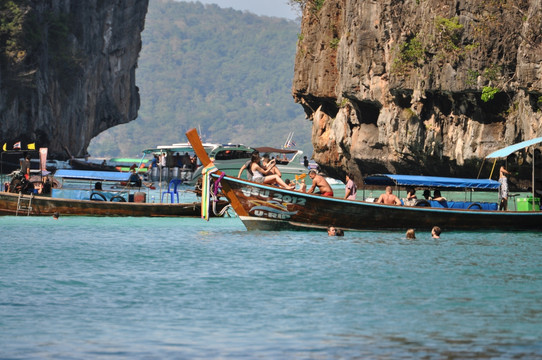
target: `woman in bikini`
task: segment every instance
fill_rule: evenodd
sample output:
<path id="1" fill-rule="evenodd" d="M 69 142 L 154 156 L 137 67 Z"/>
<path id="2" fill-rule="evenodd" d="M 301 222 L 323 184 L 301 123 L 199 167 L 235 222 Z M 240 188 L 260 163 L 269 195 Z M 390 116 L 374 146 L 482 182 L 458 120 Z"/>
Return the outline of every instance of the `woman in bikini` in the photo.
<path id="1" fill-rule="evenodd" d="M 280 176 L 272 173 L 271 169 L 275 164 L 274 160 L 269 162 L 266 168 L 260 167 L 260 158 L 259 154 L 252 154 L 250 167 L 253 174 L 252 181 L 271 185 L 276 184 L 282 187 L 288 189 L 292 189 L 296 187 L 293 184 L 289 186 L 282 180 Z"/>

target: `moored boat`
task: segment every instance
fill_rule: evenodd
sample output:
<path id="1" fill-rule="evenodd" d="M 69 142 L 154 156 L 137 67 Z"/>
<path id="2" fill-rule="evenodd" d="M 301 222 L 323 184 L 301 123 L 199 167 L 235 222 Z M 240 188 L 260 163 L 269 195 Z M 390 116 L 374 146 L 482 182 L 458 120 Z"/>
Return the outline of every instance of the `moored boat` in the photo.
<path id="1" fill-rule="evenodd" d="M 0 215 L 52 215 L 56 213 L 63 215 L 96 216 L 164 217 L 196 217 L 201 216 L 201 201 L 195 200 L 183 203 L 174 201 L 180 198 L 172 193 L 165 193 L 168 202 L 162 202 L 159 195 L 156 203 L 150 201 L 148 194 L 139 187 L 130 186 L 130 174 L 117 172 L 95 172 L 72 170 L 58 170 L 54 177 L 66 180 L 61 188 L 53 188 L 50 195 L 42 195 L 34 191 L 16 193 L 0 191 Z M 222 212 L 228 205 L 228 201 L 220 200 L 212 204 L 215 211 L 209 215 L 213 216 Z M 97 188 L 96 183 L 104 184 L 102 188 Z"/>
<path id="2" fill-rule="evenodd" d="M 291 149 L 284 149 L 269 147 L 251 147 L 240 144 L 226 144 L 206 143 L 202 145 L 205 152 L 224 173 L 230 176 L 237 176 L 239 171 L 250 158 L 252 153 L 257 150 L 262 154 L 268 154 L 272 157 L 277 158 L 277 168 L 281 171 L 283 179 L 287 179 L 294 180 L 298 176 L 308 171 L 301 163 L 303 151 Z M 165 154 L 166 160 L 166 166 L 152 168 L 150 172 L 150 180 L 157 181 L 168 181 L 173 178 L 177 178 L 182 179 L 185 184 L 192 185 L 196 184 L 201 177 L 203 167 L 197 165 L 201 164 L 189 163 L 184 159 L 187 155 L 190 159 L 194 157 L 194 150 L 190 143 L 178 143 L 171 145 L 159 146 L 156 148 L 144 150 L 144 154 L 161 156 Z"/>
<path id="3" fill-rule="evenodd" d="M 104 159 L 100 161 L 91 161 L 87 159 L 79 159 L 75 158 L 69 160 L 68 163 L 72 169 L 78 170 L 99 171 L 117 171 L 116 166 L 107 164 L 107 161 Z"/>
<path id="4" fill-rule="evenodd" d="M 404 230 L 410 228 L 430 230 L 434 225 L 446 230 L 525 230 L 538 231 L 542 230 L 542 211 L 497 211 L 495 207 L 473 206 L 466 201 L 453 207 L 411 206 L 387 205 L 359 200 L 347 200 L 305 193 L 252 182 L 225 175 L 220 180 L 224 193 L 248 230 L 301 230 L 324 229 L 330 226 L 340 227 L 346 230 Z M 458 184 L 454 186 L 446 180 L 439 185 L 432 184 L 434 188 L 457 187 L 468 189 L 482 188 L 495 191 L 498 187 L 498 182 L 491 180 L 463 179 L 448 180 Z M 209 165 L 211 161 L 203 150 L 197 133 L 194 129 L 187 132 L 187 136 L 204 166 Z M 442 181 L 443 178 L 429 180 Z M 212 177 L 219 178 L 216 173 Z"/>

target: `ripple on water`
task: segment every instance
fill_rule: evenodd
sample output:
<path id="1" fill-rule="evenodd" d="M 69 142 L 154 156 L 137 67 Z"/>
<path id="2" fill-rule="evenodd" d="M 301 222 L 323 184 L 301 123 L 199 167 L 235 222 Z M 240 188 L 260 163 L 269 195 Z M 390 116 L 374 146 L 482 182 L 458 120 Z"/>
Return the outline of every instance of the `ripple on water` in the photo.
<path id="1" fill-rule="evenodd" d="M 269 358 L 429 358 L 542 358 L 542 276 L 542 239 L 538 233 L 444 233 L 438 241 L 419 231 L 415 241 L 405 240 L 403 232 L 347 232 L 344 238 L 330 238 L 323 232 L 246 232 L 238 219 L 212 219 L 209 223 L 198 219 L 76 218 L 61 217 L 57 222 L 47 218 L 0 217 L 0 264 L 0 357 L 5 358 Z"/>

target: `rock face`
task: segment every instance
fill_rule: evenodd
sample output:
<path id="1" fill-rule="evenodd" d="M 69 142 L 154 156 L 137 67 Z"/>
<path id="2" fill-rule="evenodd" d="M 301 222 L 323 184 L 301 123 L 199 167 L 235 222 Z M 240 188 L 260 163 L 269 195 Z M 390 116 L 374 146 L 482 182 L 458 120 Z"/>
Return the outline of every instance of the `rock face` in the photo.
<path id="1" fill-rule="evenodd" d="M 484 156 L 503 146 L 542 135 L 542 6 L 540 0 L 505 0 L 501 1 L 453 0 L 306 0 L 304 4 L 302 25 L 296 57 L 293 96 L 304 108 L 307 115 L 313 122 L 312 138 L 315 159 L 328 174 L 344 178 L 345 172 L 352 172 L 358 182 L 364 174 L 389 172 L 396 173 L 476 177 Z"/>
<path id="2" fill-rule="evenodd" d="M 50 1 L 7 1 L 0 5 L 0 21 L 8 26 L 0 28 L 0 141 L 10 149 L 15 141 L 21 141 L 24 149 L 27 143 L 36 143 L 36 147 L 48 147 L 52 157 L 64 158 L 68 155 L 83 156 L 89 143 L 94 136 L 113 126 L 131 121 L 136 118 L 139 107 L 139 94 L 135 82 L 135 72 L 139 52 L 141 48 L 141 34 L 149 0 L 120 0 L 112 1 L 90 0 L 54 0 Z"/>

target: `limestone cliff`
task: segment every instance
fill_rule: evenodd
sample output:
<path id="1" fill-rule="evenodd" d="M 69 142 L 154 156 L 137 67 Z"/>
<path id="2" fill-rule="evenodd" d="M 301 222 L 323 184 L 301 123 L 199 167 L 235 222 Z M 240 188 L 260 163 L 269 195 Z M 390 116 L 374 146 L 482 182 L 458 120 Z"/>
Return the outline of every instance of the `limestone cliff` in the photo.
<path id="1" fill-rule="evenodd" d="M 313 121 L 312 139 L 315 150 L 314 158 L 328 174 L 340 177 L 350 170 L 359 182 L 362 174 L 388 172 L 415 174 L 476 176 L 483 156 L 503 146 L 542 135 L 542 6 L 540 0 L 307 0 L 298 2 L 304 5 L 303 17 L 296 58 L 293 94 L 296 101 L 302 104 L 308 117 Z"/>
<path id="2" fill-rule="evenodd" d="M 139 52 L 141 48 L 141 34 L 149 0 L 117 0 L 113 1 L 91 0 L 55 0 L 51 1 L 7 0 L 0 4 L 0 121 L 0 141 L 10 148 L 15 141 L 21 141 L 23 145 L 36 142 L 36 147 L 48 147 L 51 154 L 56 157 L 66 157 L 68 152 L 75 156 L 83 156 L 91 139 L 101 132 L 113 126 L 127 122 L 136 118 L 139 105 L 139 94 L 135 82 L 135 71 Z"/>

